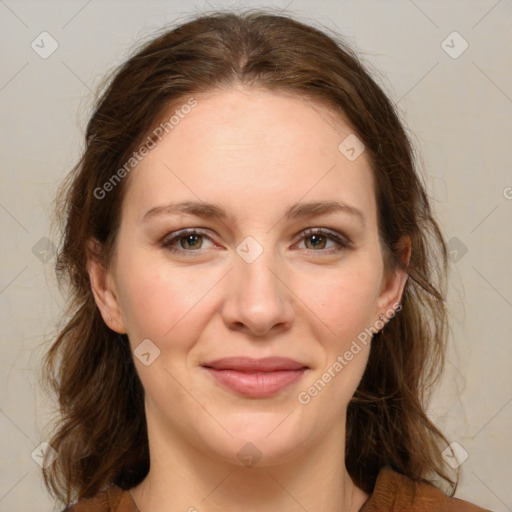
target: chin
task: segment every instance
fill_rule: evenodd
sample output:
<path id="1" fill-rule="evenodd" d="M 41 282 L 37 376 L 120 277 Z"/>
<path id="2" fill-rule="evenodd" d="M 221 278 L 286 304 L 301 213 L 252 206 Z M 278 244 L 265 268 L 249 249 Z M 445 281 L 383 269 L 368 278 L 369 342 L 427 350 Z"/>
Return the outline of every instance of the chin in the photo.
<path id="1" fill-rule="evenodd" d="M 255 412 L 243 414 L 237 413 L 235 418 L 230 421 L 224 416 L 223 426 L 233 437 L 229 435 L 223 429 L 217 429 L 215 436 L 210 436 L 203 441 L 209 445 L 209 450 L 216 453 L 219 458 L 229 463 L 249 467 L 268 467 L 277 465 L 287 462 L 295 457 L 306 448 L 305 441 L 314 437 L 308 434 L 307 428 L 301 428 L 296 424 L 297 418 L 293 419 L 293 409 L 282 409 L 288 412 L 272 413 Z"/>

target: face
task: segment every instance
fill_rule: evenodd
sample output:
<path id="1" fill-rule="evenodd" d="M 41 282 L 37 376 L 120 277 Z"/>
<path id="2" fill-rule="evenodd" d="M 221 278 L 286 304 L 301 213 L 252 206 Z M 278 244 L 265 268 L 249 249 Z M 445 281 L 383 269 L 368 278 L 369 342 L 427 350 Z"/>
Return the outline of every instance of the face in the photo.
<path id="1" fill-rule="evenodd" d="M 364 372 L 371 344 L 366 330 L 378 324 L 379 312 L 389 315 L 400 299 L 406 276 L 399 272 L 386 277 L 377 228 L 377 214 L 372 171 L 364 151 L 357 159 L 348 159 L 338 146 L 353 130 L 325 107 L 297 96 L 252 89 L 237 88 L 194 96 L 198 102 L 148 154 L 129 175 L 114 259 L 106 270 L 92 263 L 89 267 L 96 300 L 110 328 L 128 334 L 137 370 L 144 388 L 149 435 L 170 441 L 240 465 L 245 454 L 262 456 L 260 464 L 275 464 L 324 443 L 344 441 L 345 411 Z M 325 203 L 346 206 L 327 209 Z M 171 207 L 186 201 L 189 206 Z"/>

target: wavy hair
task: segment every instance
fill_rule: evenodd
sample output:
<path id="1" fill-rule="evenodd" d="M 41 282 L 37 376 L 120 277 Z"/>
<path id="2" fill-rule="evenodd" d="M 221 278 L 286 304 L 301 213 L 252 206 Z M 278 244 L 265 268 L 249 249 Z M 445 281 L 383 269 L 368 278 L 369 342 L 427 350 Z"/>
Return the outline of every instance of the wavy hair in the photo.
<path id="1" fill-rule="evenodd" d="M 58 415 L 49 443 L 60 454 L 53 464 L 43 470 L 44 483 L 52 495 L 64 503 L 91 496 L 113 484 L 127 490 L 143 480 L 149 469 L 149 450 L 144 404 L 144 391 L 135 368 L 128 338 L 107 328 L 96 306 L 86 266 L 86 242 L 97 240 L 104 263 L 110 262 L 119 226 L 122 201 L 129 177 L 125 177 L 100 201 L 97 192 L 135 152 L 164 112 L 195 94 L 237 85 L 290 92 L 308 100 L 322 102 L 345 119 L 365 145 L 373 169 L 378 215 L 378 228 L 386 270 L 403 269 L 408 273 L 400 312 L 374 337 L 365 373 L 347 409 L 346 467 L 355 484 L 371 494 L 379 469 L 386 465 L 409 477 L 448 485 L 453 496 L 457 485 L 440 454 L 449 441 L 427 416 L 428 399 L 443 369 L 448 328 L 446 303 L 447 255 L 445 240 L 433 216 L 423 180 L 417 168 L 414 148 L 392 102 L 366 69 L 359 57 L 340 37 L 287 16 L 270 11 L 252 10 L 243 13 L 221 12 L 196 17 L 152 37 L 109 76 L 86 128 L 84 152 L 57 192 L 56 217 L 63 231 L 55 269 L 60 284 L 67 283 L 70 296 L 61 331 L 48 349 L 43 364 L 44 384 L 56 395 Z M 399 241 L 404 234 L 411 238 L 412 254 L 407 266 L 401 261 Z"/>

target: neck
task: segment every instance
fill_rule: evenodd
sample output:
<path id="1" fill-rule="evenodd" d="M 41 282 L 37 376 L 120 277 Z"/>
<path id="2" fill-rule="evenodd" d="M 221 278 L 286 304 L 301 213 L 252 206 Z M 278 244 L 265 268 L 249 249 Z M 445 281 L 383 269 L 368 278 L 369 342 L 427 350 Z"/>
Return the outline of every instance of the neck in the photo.
<path id="1" fill-rule="evenodd" d="M 267 512 L 271 510 L 285 510 L 289 512 L 302 512 L 306 510 L 318 512 L 357 512 L 369 496 L 354 484 L 345 468 L 344 457 L 344 429 L 335 429 L 321 440 L 320 444 L 306 450 L 283 463 L 265 467 L 247 467 L 223 461 L 217 457 L 205 455 L 205 451 L 190 445 L 183 441 L 150 435 L 150 470 L 144 480 L 130 491 L 140 512 L 219 512 L 227 510 L 231 512 Z"/>

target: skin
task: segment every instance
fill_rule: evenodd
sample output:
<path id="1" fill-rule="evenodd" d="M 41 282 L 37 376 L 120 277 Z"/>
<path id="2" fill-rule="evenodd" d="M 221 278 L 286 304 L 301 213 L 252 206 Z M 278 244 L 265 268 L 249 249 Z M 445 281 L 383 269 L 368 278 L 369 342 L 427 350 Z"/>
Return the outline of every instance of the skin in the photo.
<path id="1" fill-rule="evenodd" d="M 399 303 L 407 277 L 403 271 L 385 272 L 378 233 L 372 170 L 364 152 L 351 162 L 338 149 L 339 143 L 354 130 L 325 106 L 296 95 L 237 87 L 194 96 L 199 104 L 143 159 L 129 177 L 114 259 L 105 267 L 91 254 L 88 267 L 95 298 L 107 325 L 117 332 L 127 333 L 133 350 L 146 338 L 159 348 L 161 354 L 147 367 L 137 357 L 133 358 L 144 389 L 151 462 L 148 477 L 131 490 L 140 512 L 198 511 L 357 511 L 369 496 L 353 484 L 344 464 L 346 408 L 364 372 L 371 344 L 367 344 L 306 406 L 297 401 L 297 394 L 308 389 L 351 345 L 358 335 Z M 310 367 L 298 382 L 269 398 L 244 398 L 219 386 L 200 364 L 226 356 L 266 357 L 275 355 L 289 357 Z M 182 214 L 144 215 L 150 208 L 184 200 L 213 202 L 223 207 L 232 218 L 228 221 Z M 342 211 L 292 220 L 283 217 L 287 208 L 297 203 L 324 200 L 344 201 L 362 211 L 365 221 Z M 172 245 L 184 254 L 174 253 L 160 243 L 166 236 L 184 228 L 200 228 L 206 235 L 195 241 L 183 237 Z M 300 236 L 307 228 L 325 228 L 349 238 L 353 245 L 344 249 L 335 240 Z M 247 236 L 253 236 L 264 252 L 250 264 L 235 251 Z M 250 441 L 262 456 L 253 467 L 247 467 L 236 455 Z M 410 241 L 405 239 L 402 260 L 409 262 Z"/>

